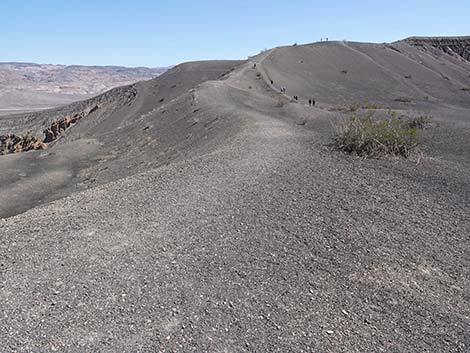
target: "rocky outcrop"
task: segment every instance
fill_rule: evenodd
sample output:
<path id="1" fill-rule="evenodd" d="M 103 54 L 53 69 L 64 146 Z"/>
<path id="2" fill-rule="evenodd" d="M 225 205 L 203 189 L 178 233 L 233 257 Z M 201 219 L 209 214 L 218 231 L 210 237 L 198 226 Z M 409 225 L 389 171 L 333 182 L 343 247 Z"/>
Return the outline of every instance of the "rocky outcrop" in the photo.
<path id="1" fill-rule="evenodd" d="M 424 48 L 429 47 L 433 47 L 438 49 L 448 54 L 462 57 L 466 60 L 470 61 L 470 36 L 466 36 L 464 37 L 412 37 L 405 40 L 405 41 L 414 46 L 422 47 Z"/>
<path id="2" fill-rule="evenodd" d="M 63 132 L 67 129 L 73 124 L 81 118 L 82 117 L 78 115 L 71 118 L 65 118 L 59 121 L 54 121 L 51 126 L 43 131 L 44 135 L 45 135 L 44 140 L 45 143 L 49 143 L 57 139 L 60 135 Z"/>
<path id="3" fill-rule="evenodd" d="M 25 125 L 24 130 L 34 131 L 22 135 L 15 133 L 9 133 L 5 135 L 0 135 L 0 155 L 29 151 L 30 150 L 47 148 L 47 144 L 54 142 L 65 132 L 80 120 L 88 117 L 99 110 L 104 112 L 105 115 L 130 104 L 136 97 L 138 92 L 135 85 L 121 87 L 115 88 L 100 95 L 81 102 L 77 102 L 67 106 L 53 110 L 47 110 L 26 115 L 27 119 L 34 117 L 34 119 L 41 122 Z M 33 133 L 37 135 L 41 133 L 41 129 L 45 138 L 38 138 L 33 136 Z M 2 128 L 2 131 L 10 132 L 9 126 Z M 47 128 L 43 128 L 44 124 Z"/>
<path id="4" fill-rule="evenodd" d="M 53 121 L 50 127 L 49 127 L 43 131 L 45 136 L 43 142 L 48 143 L 52 142 L 57 139 L 60 135 L 70 127 L 80 120 L 86 117 L 94 112 L 100 108 L 96 105 L 89 109 L 85 112 L 79 113 L 74 114 L 72 118 L 67 117 L 57 121 Z"/>
<path id="5" fill-rule="evenodd" d="M 86 117 L 97 110 L 98 110 L 99 106 L 95 105 L 84 112 L 74 114 L 71 118 L 67 117 L 53 122 L 49 127 L 43 130 L 44 138 L 42 139 L 32 136 L 30 131 L 23 135 L 8 134 L 6 135 L 0 135 L 0 155 L 24 152 L 32 150 L 39 150 L 47 148 L 47 144 L 57 140 L 61 134 L 81 119 Z"/>
<path id="6" fill-rule="evenodd" d="M 25 133 L 27 134 L 21 135 L 10 134 L 4 135 L 0 135 L 0 155 L 24 152 L 32 150 L 41 150 L 47 148 L 47 144 L 37 138 L 32 136 L 30 132 Z"/>

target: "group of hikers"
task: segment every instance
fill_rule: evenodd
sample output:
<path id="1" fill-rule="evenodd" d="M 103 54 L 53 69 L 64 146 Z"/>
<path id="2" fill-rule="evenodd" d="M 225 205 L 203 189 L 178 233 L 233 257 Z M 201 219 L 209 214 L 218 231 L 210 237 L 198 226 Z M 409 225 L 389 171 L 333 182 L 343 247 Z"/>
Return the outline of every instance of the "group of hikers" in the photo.
<path id="1" fill-rule="evenodd" d="M 308 102 L 309 106 L 315 106 L 316 102 L 317 101 L 313 98 L 309 99 Z M 286 89 L 287 88 L 283 87 L 280 89 L 281 93 L 286 93 Z M 299 100 L 299 96 L 295 95 L 294 94 L 293 98 L 296 102 L 297 101 Z"/>
<path id="2" fill-rule="evenodd" d="M 315 106 L 316 102 L 317 101 L 313 98 L 311 99 L 309 99 L 308 102 L 309 106 Z M 278 90 L 283 94 L 286 94 L 287 90 L 287 88 L 286 87 L 282 87 Z M 296 95 L 295 96 L 294 94 L 293 99 L 297 101 L 299 100 L 299 97 Z M 274 84 L 274 81 L 271 79 L 270 78 L 270 83 L 273 87 Z M 253 65 L 253 69 L 256 69 L 257 65 L 255 62 Z"/>
<path id="3" fill-rule="evenodd" d="M 313 98 L 312 98 L 308 100 L 309 107 L 310 106 L 315 106 L 316 102 L 317 101 Z M 280 90 L 281 93 L 286 94 L 286 89 L 285 87 L 281 87 Z M 296 101 L 300 100 L 298 95 L 294 95 L 293 98 Z"/>

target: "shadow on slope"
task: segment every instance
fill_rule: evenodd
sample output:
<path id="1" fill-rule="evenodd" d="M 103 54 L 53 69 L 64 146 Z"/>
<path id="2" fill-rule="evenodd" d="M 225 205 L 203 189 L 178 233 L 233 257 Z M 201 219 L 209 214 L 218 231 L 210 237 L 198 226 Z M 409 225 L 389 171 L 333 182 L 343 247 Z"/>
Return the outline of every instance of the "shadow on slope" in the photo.
<path id="1" fill-rule="evenodd" d="M 81 190 L 160 166 L 178 158 L 185 152 L 196 149 L 192 145 L 202 140 L 208 132 L 203 122 L 211 117 L 200 117 L 201 125 L 196 118 L 197 110 L 192 89 L 206 80 L 216 80 L 242 62 L 236 61 L 189 62 L 178 66 L 159 77 L 152 80 L 114 89 L 94 98 L 57 109 L 35 113 L 9 116 L 0 118 L 0 134 L 24 134 L 27 130 L 38 137 L 44 132 L 49 147 L 42 151 L 33 151 L 0 157 L 0 217 L 8 217 L 22 212 L 41 203 L 56 199 L 75 191 Z M 78 116 L 82 118 L 74 120 L 74 124 L 60 130 L 60 122 L 71 120 Z"/>

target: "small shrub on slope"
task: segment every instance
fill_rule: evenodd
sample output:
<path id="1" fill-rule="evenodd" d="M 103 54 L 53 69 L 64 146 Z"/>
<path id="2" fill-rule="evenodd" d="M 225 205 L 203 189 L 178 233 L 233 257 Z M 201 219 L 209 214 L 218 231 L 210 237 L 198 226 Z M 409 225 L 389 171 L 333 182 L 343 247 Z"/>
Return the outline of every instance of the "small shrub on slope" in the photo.
<path id="1" fill-rule="evenodd" d="M 430 125 L 432 120 L 430 116 L 423 115 L 410 119 L 408 122 L 409 126 L 412 128 L 423 129 Z"/>
<path id="2" fill-rule="evenodd" d="M 334 139 L 333 145 L 340 150 L 350 154 L 355 154 L 361 157 L 368 158 L 373 158 L 385 156 L 400 156 L 406 158 L 415 150 L 418 144 L 418 140 L 417 127 L 411 125 L 409 120 L 402 118 L 398 118 L 392 113 L 390 118 L 379 120 L 373 120 L 371 115 L 364 117 L 353 116 L 347 121 L 338 127 Z"/>

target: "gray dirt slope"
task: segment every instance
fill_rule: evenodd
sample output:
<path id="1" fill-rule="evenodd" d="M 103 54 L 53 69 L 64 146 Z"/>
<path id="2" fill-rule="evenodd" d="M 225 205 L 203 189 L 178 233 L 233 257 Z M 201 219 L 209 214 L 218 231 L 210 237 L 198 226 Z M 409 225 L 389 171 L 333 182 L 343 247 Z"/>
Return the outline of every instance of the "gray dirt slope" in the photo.
<path id="1" fill-rule="evenodd" d="M 466 352 L 470 351 L 470 147 L 470 61 L 437 45 L 404 41 L 388 44 L 332 42 L 273 49 L 243 62 L 229 61 L 184 63 L 153 80 L 110 91 L 103 96 L 57 110 L 0 118 L 0 133 L 32 131 L 37 135 L 54 120 L 98 105 L 98 109 L 70 129 L 46 150 L 0 157 L 0 283 L 0 350 L 7 352 Z M 328 146 L 335 124 L 350 115 L 338 107 L 353 103 L 374 104 L 379 117 L 390 109 L 413 116 L 433 115 L 433 125 L 422 132 L 424 154 L 418 163 L 414 160 L 363 160 L 332 151 Z M 312 97 L 318 102 L 314 108 L 307 105 Z M 280 87 L 286 87 L 287 95 L 279 94 Z"/>

